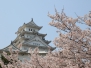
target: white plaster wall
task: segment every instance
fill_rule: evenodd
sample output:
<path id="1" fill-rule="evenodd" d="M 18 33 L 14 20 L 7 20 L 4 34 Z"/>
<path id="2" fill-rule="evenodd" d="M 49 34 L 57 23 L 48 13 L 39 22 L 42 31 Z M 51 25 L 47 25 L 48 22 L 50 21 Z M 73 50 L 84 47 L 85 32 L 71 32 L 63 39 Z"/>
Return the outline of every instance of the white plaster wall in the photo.
<path id="1" fill-rule="evenodd" d="M 38 33 L 38 29 L 34 29 L 36 33 L 37 31 Z"/>
<path id="2" fill-rule="evenodd" d="M 24 28 L 25 31 L 29 31 L 29 28 L 27 27 Z"/>
<path id="3" fill-rule="evenodd" d="M 30 58 L 28 54 L 19 54 L 18 58 L 20 58 L 18 59 L 24 61 L 24 59 L 30 60 Z"/>
<path id="4" fill-rule="evenodd" d="M 22 50 L 28 50 L 30 48 L 27 46 L 22 46 Z"/>
<path id="5" fill-rule="evenodd" d="M 48 52 L 48 49 L 39 48 L 41 49 L 38 50 Z"/>
<path id="6" fill-rule="evenodd" d="M 31 39 L 35 36 L 33 35 L 27 34 L 23 35 L 26 37 L 24 38 L 29 38 Z"/>

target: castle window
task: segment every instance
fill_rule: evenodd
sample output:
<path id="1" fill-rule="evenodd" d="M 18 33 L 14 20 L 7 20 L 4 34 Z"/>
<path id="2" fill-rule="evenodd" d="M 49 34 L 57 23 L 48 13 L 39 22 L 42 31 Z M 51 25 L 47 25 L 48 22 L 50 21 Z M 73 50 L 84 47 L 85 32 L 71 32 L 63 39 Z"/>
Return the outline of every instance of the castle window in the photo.
<path id="1" fill-rule="evenodd" d="M 34 30 L 29 28 L 29 31 L 33 31 Z"/>
<path id="2" fill-rule="evenodd" d="M 30 32 L 30 29 L 29 30 Z"/>
<path id="3" fill-rule="evenodd" d="M 32 32 L 32 29 L 31 30 Z"/>

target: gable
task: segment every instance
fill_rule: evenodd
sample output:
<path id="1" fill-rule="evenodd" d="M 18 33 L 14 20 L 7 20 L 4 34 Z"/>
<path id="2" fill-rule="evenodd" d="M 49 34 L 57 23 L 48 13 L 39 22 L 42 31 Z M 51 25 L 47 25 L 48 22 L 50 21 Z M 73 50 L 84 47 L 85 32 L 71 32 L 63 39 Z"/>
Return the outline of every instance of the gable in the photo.
<path id="1" fill-rule="evenodd" d="M 31 45 L 41 46 L 48 47 L 48 45 L 42 40 L 37 36 L 36 37 L 31 40 L 30 40 L 27 42 L 25 43 Z"/>

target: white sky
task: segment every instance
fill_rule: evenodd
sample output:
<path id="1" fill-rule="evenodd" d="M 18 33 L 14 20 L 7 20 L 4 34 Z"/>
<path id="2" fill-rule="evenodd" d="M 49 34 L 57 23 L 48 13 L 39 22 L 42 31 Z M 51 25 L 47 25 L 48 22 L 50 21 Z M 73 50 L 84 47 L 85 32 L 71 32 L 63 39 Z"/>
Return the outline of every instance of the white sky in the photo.
<path id="1" fill-rule="evenodd" d="M 35 23 L 40 26 L 44 26 L 43 27 L 40 31 L 40 33 L 46 34 L 47 32 L 47 36 L 45 37 L 48 41 L 49 40 L 53 41 L 54 38 L 58 36 L 57 32 L 56 34 L 56 30 L 55 28 L 50 26 L 49 23 L 51 20 L 47 15 L 49 11 L 51 15 L 52 14 L 54 14 L 55 13 L 54 8 L 54 4 L 56 8 L 60 13 L 61 11 L 61 10 L 63 7 L 64 5 L 64 9 L 66 10 L 64 10 L 68 16 L 76 17 L 75 12 L 80 16 L 84 16 L 82 15 L 89 13 L 87 12 L 91 11 L 91 0 L 0 0 L 0 49 L 5 47 L 9 45 L 12 39 L 13 41 L 16 37 L 15 32 L 18 30 L 19 26 L 23 25 L 24 22 L 27 23 L 32 20 L 30 19 L 33 18 Z M 52 43 L 49 45 L 55 46 Z M 83 25 L 82 27 L 84 27 Z"/>

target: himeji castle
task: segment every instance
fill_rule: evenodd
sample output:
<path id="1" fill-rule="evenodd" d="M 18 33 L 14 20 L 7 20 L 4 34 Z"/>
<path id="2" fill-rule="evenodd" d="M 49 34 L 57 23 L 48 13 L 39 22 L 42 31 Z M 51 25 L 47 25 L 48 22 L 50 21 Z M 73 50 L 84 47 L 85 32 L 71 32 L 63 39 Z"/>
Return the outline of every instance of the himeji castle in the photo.
<path id="1" fill-rule="evenodd" d="M 21 26 L 19 27 L 17 32 L 14 34 L 17 34 L 17 38 L 16 36 L 15 40 L 11 41 L 10 45 L 9 45 L 6 47 L 0 50 L 0 54 L 1 53 L 4 51 L 9 51 L 9 47 L 13 46 L 12 47 L 13 52 L 14 50 L 18 50 L 19 52 L 19 59 L 22 60 L 24 59 L 22 58 L 26 58 L 29 59 L 29 55 L 28 57 L 29 53 L 29 52 L 30 47 L 33 51 L 37 46 L 39 49 L 39 53 L 40 55 L 44 55 L 48 53 L 49 47 L 51 51 L 55 49 L 55 48 L 50 46 L 49 43 L 52 41 L 45 40 L 45 36 L 48 34 L 45 34 L 39 33 L 39 31 L 42 27 L 43 26 L 39 26 L 34 23 L 33 18 L 32 18 L 30 22 L 26 23 L 25 23 Z"/>

